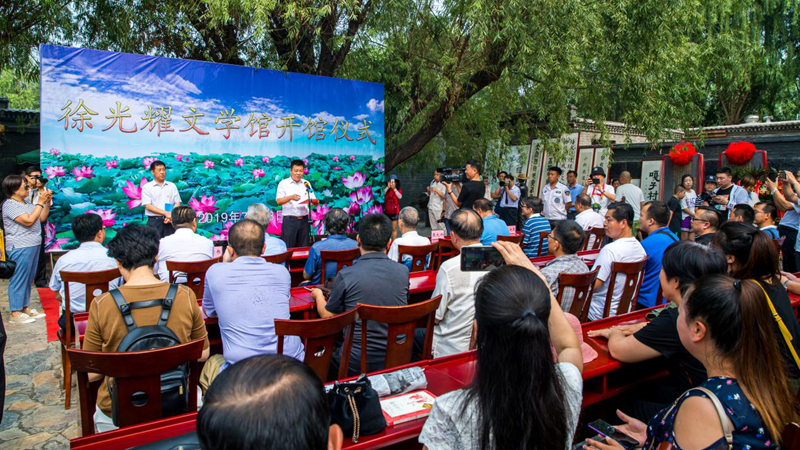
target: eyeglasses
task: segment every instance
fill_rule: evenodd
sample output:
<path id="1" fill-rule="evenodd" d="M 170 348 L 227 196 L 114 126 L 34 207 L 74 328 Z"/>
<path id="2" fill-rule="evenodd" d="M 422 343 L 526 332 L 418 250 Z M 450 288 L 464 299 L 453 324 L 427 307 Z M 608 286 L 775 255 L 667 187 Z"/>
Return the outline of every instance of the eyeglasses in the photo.
<path id="1" fill-rule="evenodd" d="M 691 217 L 691 221 L 710 222 L 707 220 L 702 219 L 695 217 Z"/>
<path id="2" fill-rule="evenodd" d="M 561 243 L 555 236 L 553 233 L 551 233 L 547 236 L 549 240 L 550 239 L 551 239 L 556 242 Z"/>

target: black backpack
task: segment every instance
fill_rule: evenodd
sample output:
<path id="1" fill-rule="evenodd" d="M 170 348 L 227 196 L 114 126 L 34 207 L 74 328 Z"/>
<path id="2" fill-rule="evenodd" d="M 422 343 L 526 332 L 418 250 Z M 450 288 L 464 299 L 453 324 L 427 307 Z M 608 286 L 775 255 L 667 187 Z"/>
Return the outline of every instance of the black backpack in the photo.
<path id="1" fill-rule="evenodd" d="M 166 326 L 178 287 L 178 284 L 171 284 L 165 299 L 127 303 L 119 290 L 115 289 L 110 292 L 122 315 L 129 333 L 122 340 L 116 350 L 118 352 L 144 351 L 182 344 L 173 331 Z M 188 362 L 178 366 L 174 369 L 161 374 L 161 385 L 162 417 L 168 417 L 188 413 Z M 160 305 L 161 311 L 158 324 L 149 326 L 137 327 L 131 315 L 133 309 L 149 308 Z M 109 386 L 112 402 L 112 419 L 114 424 L 118 426 L 118 410 L 116 392 L 116 381 Z M 133 402 L 146 402 L 146 397 L 144 393 L 133 394 Z"/>

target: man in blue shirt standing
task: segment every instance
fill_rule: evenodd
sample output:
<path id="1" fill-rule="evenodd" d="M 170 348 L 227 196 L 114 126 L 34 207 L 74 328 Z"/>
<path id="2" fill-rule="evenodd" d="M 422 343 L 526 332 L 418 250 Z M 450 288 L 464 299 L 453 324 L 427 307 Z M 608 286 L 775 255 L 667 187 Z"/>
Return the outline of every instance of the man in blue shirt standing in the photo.
<path id="1" fill-rule="evenodd" d="M 321 258 L 321 251 L 334 251 L 349 250 L 358 248 L 357 242 L 347 237 L 346 232 L 350 222 L 350 215 L 341 208 L 333 208 L 327 212 L 323 220 L 325 228 L 329 234 L 327 239 L 314 243 L 309 251 L 308 259 L 304 268 L 303 275 L 306 280 L 309 280 L 307 284 L 324 284 L 325 280 L 321 280 L 322 263 Z M 326 278 L 334 278 L 336 274 L 337 264 L 333 261 L 328 261 L 326 267 Z"/>
<path id="2" fill-rule="evenodd" d="M 575 220 L 577 213 L 574 206 L 576 202 L 578 196 L 583 192 L 584 186 L 578 183 L 578 178 L 576 170 L 570 170 L 567 174 L 567 187 L 569 191 L 571 198 L 571 206 L 568 210 L 567 215 L 568 220 Z"/>
<path id="3" fill-rule="evenodd" d="M 507 224 L 493 213 L 491 202 L 485 199 L 477 199 L 473 205 L 473 210 L 481 216 L 483 222 L 484 228 L 480 241 L 482 245 L 486 246 L 490 245 L 497 240 L 497 236 L 508 236 L 509 232 Z"/>
<path id="4" fill-rule="evenodd" d="M 641 211 L 640 228 L 647 236 L 641 243 L 648 257 L 644 267 L 645 272 L 638 300 L 638 310 L 655 306 L 662 300 L 658 296 L 660 284 L 660 274 L 662 266 L 662 258 L 667 247 L 680 240 L 668 227 L 670 212 L 665 203 L 661 201 L 650 201 L 645 204 Z"/>

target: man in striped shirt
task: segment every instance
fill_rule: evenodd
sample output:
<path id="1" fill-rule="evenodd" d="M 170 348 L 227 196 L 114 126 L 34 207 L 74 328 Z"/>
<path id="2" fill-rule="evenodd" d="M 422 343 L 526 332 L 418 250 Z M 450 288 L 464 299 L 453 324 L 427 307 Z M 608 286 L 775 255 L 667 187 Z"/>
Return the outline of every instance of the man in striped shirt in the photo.
<path id="1" fill-rule="evenodd" d="M 550 233 L 551 229 L 549 221 L 541 215 L 543 208 L 543 201 L 537 197 L 530 196 L 523 199 L 521 205 L 521 211 L 524 219 L 524 223 L 522 231 L 524 233 L 523 246 L 523 250 L 528 257 L 545 256 L 548 252 L 548 243 L 546 239 L 541 242 L 541 252 L 538 251 L 540 243 L 540 232 Z"/>

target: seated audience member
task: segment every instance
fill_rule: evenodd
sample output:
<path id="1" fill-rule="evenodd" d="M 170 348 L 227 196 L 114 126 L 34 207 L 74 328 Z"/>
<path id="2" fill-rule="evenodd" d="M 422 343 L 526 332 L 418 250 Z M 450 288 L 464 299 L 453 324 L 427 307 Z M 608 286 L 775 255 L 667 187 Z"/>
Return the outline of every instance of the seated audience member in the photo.
<path id="1" fill-rule="evenodd" d="M 614 202 L 608 206 L 605 217 L 605 235 L 613 241 L 602 248 L 594 264 L 595 267 L 600 267 L 597 278 L 588 317 L 590 321 L 602 319 L 607 295 L 608 287 L 611 277 L 612 263 L 617 262 L 635 262 L 644 259 L 646 254 L 642 246 L 631 234 L 630 225 L 633 221 L 633 208 L 626 203 Z M 619 274 L 616 279 L 609 312 L 611 316 L 628 311 L 616 311 L 623 292 L 627 275 Z"/>
<path id="2" fill-rule="evenodd" d="M 158 257 L 156 263 L 156 274 L 162 281 L 169 282 L 169 272 L 166 266 L 166 261 L 190 262 L 207 260 L 213 258 L 214 252 L 214 244 L 210 239 L 196 233 L 197 229 L 197 212 L 189 206 L 177 206 L 172 210 L 171 215 L 172 224 L 175 229 L 175 233 L 162 238 L 159 245 Z M 175 272 L 175 283 L 186 283 L 186 275 L 181 272 Z"/>
<path id="3" fill-rule="evenodd" d="M 477 323 L 477 350 L 475 375 L 469 386 L 438 397 L 419 437 L 419 442 L 429 449 L 449 448 L 456 449 L 516 449 L 527 448 L 570 449 L 580 412 L 582 397 L 582 352 L 579 340 L 541 275 L 518 246 L 510 242 L 496 242 L 493 246 L 499 250 L 509 265 L 491 271 L 479 282 L 475 295 L 475 315 Z M 556 362 L 551 347 L 551 340 L 555 348 Z"/>
<path id="4" fill-rule="evenodd" d="M 280 355 L 263 355 L 250 357 L 236 364 L 221 374 L 207 392 L 203 406 L 197 416 L 197 432 L 202 450 L 224 450 L 228 449 L 247 450 L 338 450 L 342 448 L 343 436 L 341 428 L 332 422 L 330 410 L 322 383 L 310 367 L 294 359 Z M 290 405 L 280 409 L 275 405 Z"/>
<path id="5" fill-rule="evenodd" d="M 304 267 L 303 276 L 311 285 L 322 284 L 327 280 L 321 280 L 322 264 L 321 255 L 320 251 L 336 251 L 349 250 L 358 248 L 357 242 L 347 237 L 346 233 L 351 219 L 348 213 L 340 208 L 333 208 L 326 213 L 323 220 L 325 228 L 329 235 L 326 239 L 315 243 L 310 247 L 308 259 Z M 326 277 L 330 279 L 336 277 L 337 265 L 335 261 L 328 261 L 326 264 Z"/>
<path id="6" fill-rule="evenodd" d="M 622 427 L 645 448 L 658 448 L 661 443 L 672 444 L 672 448 L 695 449 L 717 449 L 721 448 L 752 449 L 779 448 L 785 425 L 800 419 L 797 403 L 793 395 L 787 395 L 789 384 L 785 372 L 780 370 L 781 358 L 774 334 L 770 331 L 773 321 L 763 290 L 752 280 L 740 281 L 724 275 L 710 275 L 699 279 L 680 304 L 677 325 L 679 336 L 689 353 L 702 363 L 709 378 L 699 385 L 712 393 L 720 404 L 731 431 L 732 442 L 727 444 L 715 405 L 705 392 L 697 390 L 688 391 L 676 399 L 671 406 L 660 411 L 647 424 L 618 412 L 618 416 L 627 423 Z M 589 445 L 601 450 L 624 448 L 612 439 L 607 439 L 605 443 L 589 440 Z"/>
<path id="7" fill-rule="evenodd" d="M 102 244 L 107 236 L 100 215 L 90 213 L 77 216 L 72 222 L 72 232 L 80 243 L 79 247 L 66 253 L 57 260 L 53 269 L 49 285 L 50 289 L 58 293 L 61 299 L 61 315 L 58 320 L 58 324 L 62 332 L 66 332 L 65 305 L 65 287 L 61 278 L 60 271 L 75 272 L 95 272 L 118 268 L 116 261 L 107 255 L 107 250 Z M 69 287 L 70 295 L 70 309 L 72 313 L 86 313 L 85 285 L 80 283 L 71 283 Z M 122 283 L 120 278 L 109 283 L 109 289 L 115 289 Z"/>
<path id="8" fill-rule="evenodd" d="M 730 220 L 734 222 L 741 222 L 750 225 L 754 224 L 755 217 L 755 213 L 753 208 L 748 204 L 738 204 L 733 207 L 733 212 Z"/>
<path id="9" fill-rule="evenodd" d="M 638 300 L 638 308 L 642 309 L 655 306 L 662 301 L 657 297 L 660 285 L 660 278 L 662 259 L 665 250 L 673 243 L 679 241 L 679 237 L 667 227 L 666 221 L 670 218 L 670 212 L 665 204 L 660 201 L 651 201 L 646 203 L 642 211 L 640 227 L 647 237 L 640 242 L 648 257 L 645 266 L 645 272 Z"/>
<path id="10" fill-rule="evenodd" d="M 483 223 L 483 233 L 480 240 L 483 246 L 490 245 L 497 240 L 497 236 L 508 236 L 509 232 L 508 227 L 505 222 L 498 217 L 492 210 L 492 203 L 485 199 L 479 199 L 474 202 L 472 209 L 481 216 Z"/>
<path id="11" fill-rule="evenodd" d="M 753 226 L 729 221 L 721 226 L 711 243 L 723 251 L 728 258 L 730 276 L 743 280 L 751 279 L 756 280 L 765 291 L 783 323 L 780 327 L 777 318 L 773 322 L 773 327 L 791 384 L 793 394 L 797 392 L 800 385 L 800 361 L 796 361 L 790 346 L 794 347 L 794 353 L 800 353 L 800 327 L 787 292 L 780 279 L 778 251 L 770 238 Z M 781 329 L 785 327 L 786 332 L 791 336 L 791 344 L 787 343 Z"/>
<path id="12" fill-rule="evenodd" d="M 775 220 L 777 211 L 775 206 L 771 203 L 759 202 L 753 208 L 755 216 L 754 217 L 754 224 L 762 231 L 769 235 L 773 239 L 779 239 L 780 237 L 778 229 L 774 222 Z"/>
<path id="13" fill-rule="evenodd" d="M 702 383 L 707 377 L 705 369 L 701 363 L 687 351 L 681 342 L 677 327 L 679 309 L 669 306 L 651 321 L 633 325 L 625 325 L 588 332 L 589 337 L 601 336 L 608 339 L 608 348 L 613 358 L 625 363 L 635 363 L 663 356 L 668 362 L 669 376 L 666 381 L 660 380 L 638 389 L 631 395 L 630 415 L 640 420 L 648 420 L 688 389 Z M 724 254 L 717 248 L 684 241 L 670 245 L 664 252 L 660 276 L 664 298 L 675 305 L 679 305 L 684 295 L 698 278 L 706 275 L 727 273 L 727 262 Z"/>
<path id="14" fill-rule="evenodd" d="M 584 273 L 590 270 L 583 260 L 575 254 L 582 248 L 585 237 L 583 230 L 575 221 L 566 220 L 558 223 L 548 237 L 550 254 L 556 257 L 541 269 L 553 294 L 557 296 L 559 291 L 558 275 L 562 273 Z M 570 288 L 562 298 L 561 309 L 567 312 L 572 305 L 574 289 Z"/>
<path id="15" fill-rule="evenodd" d="M 522 249 L 529 258 L 537 256 L 538 247 L 540 242 L 540 232 L 550 232 L 551 228 L 549 220 L 542 215 L 543 207 L 543 201 L 537 197 L 525 197 L 521 203 L 521 212 L 524 220 L 522 231 L 524 235 Z M 548 252 L 548 241 L 542 242 L 542 251 L 540 256 L 545 256 Z"/>
<path id="16" fill-rule="evenodd" d="M 426 237 L 418 235 L 417 226 L 420 220 L 418 211 L 413 206 L 407 206 L 400 211 L 398 224 L 401 236 L 393 241 L 387 256 L 394 261 L 400 262 L 411 270 L 412 255 L 404 255 L 402 261 L 399 261 L 399 253 L 398 248 L 400 245 L 409 246 L 422 246 L 430 244 L 430 240 Z"/>
<path id="17" fill-rule="evenodd" d="M 459 254 L 442 263 L 436 277 L 436 285 L 432 297 L 443 295 L 435 316 L 435 323 L 432 341 L 432 350 L 434 357 L 447 356 L 468 351 L 474 318 L 475 310 L 474 294 L 476 285 L 487 272 L 483 271 L 461 271 L 461 255 Z M 484 226 L 479 216 L 473 211 L 463 209 L 455 212 L 451 219 L 451 234 L 452 244 L 460 252 L 462 248 L 481 246 L 480 237 Z M 425 335 L 425 329 L 417 329 L 416 334 L 416 351 L 422 352 Z"/>
<path id="18" fill-rule="evenodd" d="M 587 233 L 593 228 L 604 228 L 604 217 L 597 212 L 593 210 L 590 197 L 584 193 L 578 196 L 574 205 L 577 213 L 575 220 L 582 228 L 586 233 L 587 238 L 589 239 L 588 248 L 591 248 L 594 244 L 595 236 Z"/>
<path id="19" fill-rule="evenodd" d="M 710 244 L 715 234 L 716 234 L 720 219 L 719 213 L 713 208 L 708 206 L 698 206 L 696 209 L 696 214 L 691 220 L 691 227 L 696 236 L 695 242 L 704 245 Z"/>
<path id="20" fill-rule="evenodd" d="M 285 266 L 266 262 L 261 256 L 264 248 L 264 228 L 254 220 L 245 219 L 231 226 L 228 235 L 228 245 L 224 261 L 230 261 L 215 264 L 208 269 L 205 280 L 204 297 L 202 303 L 203 309 L 208 317 L 218 317 L 218 321 L 224 350 L 224 362 L 218 371 L 251 356 L 277 353 L 277 338 L 274 325 L 274 319 L 290 319 L 290 291 L 291 277 Z M 300 337 L 287 335 L 284 339 L 284 354 L 302 360 L 304 352 Z M 210 373 L 209 385 L 215 374 Z M 211 359 L 223 357 L 215 354 Z"/>
<path id="21" fill-rule="evenodd" d="M 117 233 L 108 245 L 108 255 L 115 259 L 125 282 L 118 289 L 128 304 L 166 298 L 170 285 L 156 278 L 153 271 L 159 249 L 160 234 L 156 229 L 137 224 L 129 224 Z M 119 308 L 109 292 L 94 298 L 90 308 L 83 350 L 102 352 L 115 352 L 128 331 Z M 198 339 L 205 339 L 204 349 L 200 362 L 205 361 L 209 355 L 209 347 L 204 319 L 193 291 L 184 285 L 179 285 L 171 309 L 167 325 L 183 344 Z M 104 382 L 99 386 L 95 424 L 98 433 L 115 428 L 111 418 L 112 401 L 108 389 L 109 382 Z M 159 305 L 151 307 L 132 309 L 132 317 L 138 328 L 158 324 L 162 309 Z M 102 376 L 98 374 L 90 374 L 90 381 L 99 380 Z"/>
<path id="22" fill-rule="evenodd" d="M 255 221 L 261 225 L 267 231 L 269 224 L 273 217 L 272 211 L 265 205 L 261 203 L 254 203 L 249 206 L 245 217 Z M 287 249 L 285 242 L 278 238 L 271 236 L 265 230 L 265 248 L 262 256 L 270 256 L 285 253 Z"/>
<path id="23" fill-rule="evenodd" d="M 383 214 L 372 214 L 363 217 L 360 222 L 358 240 L 361 256 L 353 266 L 343 268 L 335 278 L 330 296 L 327 300 L 320 289 L 313 289 L 312 296 L 316 303 L 319 316 L 324 318 L 345 312 L 354 308 L 360 303 L 379 306 L 407 306 L 409 286 L 408 268 L 392 261 L 386 255 L 391 241 L 392 227 L 389 218 Z M 367 343 L 367 371 L 371 372 L 383 369 L 385 357 L 388 328 L 386 324 L 373 322 L 368 324 Z M 358 320 L 355 327 L 349 370 L 350 376 L 360 373 L 361 355 L 361 321 Z M 341 359 L 341 346 L 335 350 L 333 358 L 336 367 Z"/>

